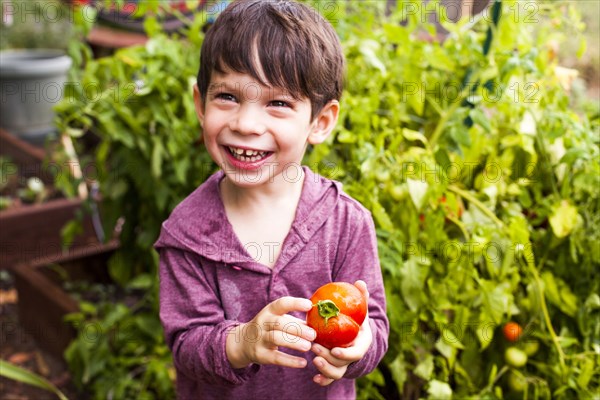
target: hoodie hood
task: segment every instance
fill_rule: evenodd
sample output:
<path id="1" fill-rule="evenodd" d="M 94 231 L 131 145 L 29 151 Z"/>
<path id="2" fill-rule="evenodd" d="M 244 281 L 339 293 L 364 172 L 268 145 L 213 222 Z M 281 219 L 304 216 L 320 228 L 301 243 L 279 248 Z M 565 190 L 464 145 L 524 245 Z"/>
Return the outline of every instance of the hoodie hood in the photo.
<path id="1" fill-rule="evenodd" d="M 237 237 L 226 215 L 223 203 L 220 196 L 219 184 L 225 175 L 222 170 L 214 174 L 176 207 L 167 220 L 163 223 L 160 235 L 155 245 L 155 249 L 172 248 L 194 253 L 211 260 L 265 273 L 272 273 L 271 269 L 254 261 L 249 255 Z M 303 165 L 305 176 L 301 195 L 292 226 L 284 242 L 280 256 L 273 269 L 280 269 L 305 246 L 333 212 L 342 193 L 341 183 L 321 177 Z"/>

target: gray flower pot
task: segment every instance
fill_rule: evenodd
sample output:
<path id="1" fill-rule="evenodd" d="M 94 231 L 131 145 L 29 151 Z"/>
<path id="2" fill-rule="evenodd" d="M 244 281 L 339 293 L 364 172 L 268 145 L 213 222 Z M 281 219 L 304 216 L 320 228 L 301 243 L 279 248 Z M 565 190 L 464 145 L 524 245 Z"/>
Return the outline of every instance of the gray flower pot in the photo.
<path id="1" fill-rule="evenodd" d="M 71 58 L 59 50 L 43 49 L 29 49 L 25 50 L 14 50 L 0 51 L 0 126 L 10 132 L 33 144 L 42 145 L 48 136 L 56 133 L 53 108 L 62 98 L 64 94 L 64 86 L 67 74 L 72 62 Z"/>

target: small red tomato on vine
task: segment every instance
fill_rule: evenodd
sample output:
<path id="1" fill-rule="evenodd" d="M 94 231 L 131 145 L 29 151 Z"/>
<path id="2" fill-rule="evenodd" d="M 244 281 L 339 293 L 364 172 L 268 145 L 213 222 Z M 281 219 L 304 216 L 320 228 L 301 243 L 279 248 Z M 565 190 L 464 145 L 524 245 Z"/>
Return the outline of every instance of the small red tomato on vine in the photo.
<path id="1" fill-rule="evenodd" d="M 307 314 L 307 324 L 317 332 L 315 342 L 329 349 L 336 347 L 348 347 L 356 337 L 367 313 L 367 301 L 365 297 L 357 287 L 349 283 L 341 282 L 333 282 L 322 286 L 310 297 L 314 307 Z"/>
<path id="2" fill-rule="evenodd" d="M 514 322 L 510 322 L 506 323 L 503 328 L 503 333 L 505 338 L 510 342 L 517 342 L 522 334 L 522 328 L 518 323 Z"/>

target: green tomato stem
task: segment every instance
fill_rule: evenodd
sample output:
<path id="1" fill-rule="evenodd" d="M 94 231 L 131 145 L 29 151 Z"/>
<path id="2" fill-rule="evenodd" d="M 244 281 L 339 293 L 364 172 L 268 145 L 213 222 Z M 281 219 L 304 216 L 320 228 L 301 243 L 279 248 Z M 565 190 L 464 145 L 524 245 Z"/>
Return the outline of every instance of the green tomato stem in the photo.
<path id="1" fill-rule="evenodd" d="M 321 300 L 316 303 L 318 310 L 320 316 L 325 319 L 325 325 L 327 325 L 329 318 L 336 317 L 340 314 L 340 310 L 334 302 L 330 300 Z"/>
<path id="2" fill-rule="evenodd" d="M 463 100 L 469 96 L 471 92 L 472 88 L 469 84 L 460 92 L 458 97 L 446 111 L 441 114 L 437 125 L 429 140 L 429 145 L 434 150 L 438 140 L 439 140 L 443 133 L 447 123 L 451 116 L 453 116 L 458 108 L 461 106 Z M 479 78 L 480 72 L 478 71 L 471 76 L 471 82 L 477 82 Z"/>
<path id="3" fill-rule="evenodd" d="M 539 291 L 540 303 L 542 311 L 543 316 L 552 340 L 556 348 L 559 357 L 559 361 L 561 368 L 561 373 L 564 374 L 565 368 L 565 356 L 562 348 L 558 340 L 558 336 L 554 330 L 549 314 L 547 306 L 545 299 L 544 291 L 544 287 L 542 283 L 536 267 L 533 260 L 530 259 L 530 257 L 526 257 L 527 263 L 528 268 L 533 276 Z"/>
<path id="4" fill-rule="evenodd" d="M 502 221 L 484 204 L 480 201 L 477 198 L 467 191 L 459 188 L 454 185 L 448 185 L 448 190 L 457 194 L 461 197 L 465 199 L 477 207 L 487 216 L 494 222 L 498 225 L 499 228 L 503 229 L 504 225 Z"/>

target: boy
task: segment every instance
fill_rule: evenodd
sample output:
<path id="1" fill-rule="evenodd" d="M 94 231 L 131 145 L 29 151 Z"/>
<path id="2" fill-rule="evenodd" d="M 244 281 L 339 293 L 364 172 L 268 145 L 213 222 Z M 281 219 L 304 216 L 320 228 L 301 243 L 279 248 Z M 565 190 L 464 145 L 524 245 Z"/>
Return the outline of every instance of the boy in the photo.
<path id="1" fill-rule="evenodd" d="M 221 169 L 178 205 L 164 225 L 155 247 L 160 251 L 160 315 L 177 372 L 177 392 L 180 399 L 242 398 L 315 399 L 355 397 L 354 379 L 373 370 L 386 352 L 389 327 L 385 312 L 385 299 L 372 219 L 367 209 L 341 191 L 341 184 L 322 178 L 300 164 L 308 144 L 316 145 L 326 139 L 337 122 L 343 79 L 344 60 L 339 40 L 329 23 L 306 5 L 285 1 L 235 1 L 221 13 L 207 33 L 201 51 L 201 64 L 194 96 L 206 149 Z M 333 280 L 354 283 L 369 299 L 368 315 L 351 347 L 327 349 L 313 342 L 316 333 L 303 322 L 312 305 L 308 299 L 317 288 Z"/>

